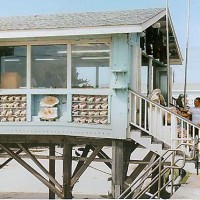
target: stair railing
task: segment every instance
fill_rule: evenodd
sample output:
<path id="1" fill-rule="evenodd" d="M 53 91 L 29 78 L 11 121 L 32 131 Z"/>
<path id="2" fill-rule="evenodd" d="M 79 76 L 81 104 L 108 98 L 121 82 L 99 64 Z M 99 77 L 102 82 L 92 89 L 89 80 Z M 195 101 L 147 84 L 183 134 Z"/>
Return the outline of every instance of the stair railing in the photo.
<path id="1" fill-rule="evenodd" d="M 153 185 L 157 182 L 158 186 L 157 192 L 155 192 L 152 196 L 151 194 L 151 198 L 156 198 L 154 197 L 160 198 L 161 192 L 164 188 L 170 184 L 171 184 L 171 196 L 173 193 L 173 186 L 174 179 L 173 177 L 165 183 L 162 186 L 161 181 L 163 176 L 171 170 L 173 175 L 173 170 L 178 169 L 182 169 L 185 165 L 185 161 L 193 158 L 186 158 L 185 152 L 180 149 L 181 146 L 185 146 L 186 144 L 189 148 L 190 147 L 192 146 L 192 150 L 195 151 L 194 145 L 194 141 L 193 144 L 189 143 L 183 143 L 178 145 L 176 149 L 170 149 L 168 150 L 157 159 L 155 160 L 153 164 L 148 167 L 144 173 L 140 175 L 137 179 L 134 180 L 132 184 L 130 184 L 128 188 L 117 198 L 120 199 L 134 198 L 135 199 L 140 198 L 147 192 L 148 192 Z M 153 177 L 151 181 L 144 187 L 142 189 L 142 186 L 147 179 L 152 177 L 153 171 L 154 173 L 157 169 L 158 171 L 157 175 Z M 171 161 L 169 167 L 164 164 L 169 160 Z M 182 163 L 179 162 L 182 161 Z"/>
<path id="2" fill-rule="evenodd" d="M 135 92 L 129 90 L 129 124 L 134 126 L 162 141 L 167 144 L 172 148 L 176 148 L 180 143 L 185 143 L 190 142 L 195 139 L 195 136 L 200 136 L 200 127 L 199 127 L 186 118 L 183 117 L 177 113 L 171 111 L 171 108 L 168 108 L 156 103 L 141 95 Z M 187 152 L 189 149 L 187 146 Z"/>

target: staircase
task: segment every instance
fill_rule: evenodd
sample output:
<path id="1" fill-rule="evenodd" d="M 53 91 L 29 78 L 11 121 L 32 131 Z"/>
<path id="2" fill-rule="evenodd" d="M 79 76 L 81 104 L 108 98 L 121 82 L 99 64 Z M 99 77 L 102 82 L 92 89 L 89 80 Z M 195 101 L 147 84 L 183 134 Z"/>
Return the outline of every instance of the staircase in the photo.
<path id="1" fill-rule="evenodd" d="M 144 147 L 148 147 L 149 150 L 159 155 L 162 155 L 166 150 L 170 148 L 169 146 L 168 146 L 164 148 L 164 143 L 160 141 L 156 141 L 156 142 L 152 139 L 154 139 L 153 136 L 149 135 L 144 135 L 143 131 L 142 131 L 138 129 L 136 130 L 132 130 L 129 135 L 130 135 L 130 138 L 138 143 Z"/>
<path id="2" fill-rule="evenodd" d="M 192 160 L 194 157 L 196 138 L 199 138 L 200 131 L 199 127 L 198 127 L 189 120 L 170 110 L 170 108 L 164 107 L 158 104 L 153 102 L 139 94 L 133 91 L 129 91 L 129 119 L 130 129 L 128 137 L 141 145 L 151 151 L 154 152 L 160 156 L 142 175 L 135 180 L 133 182 L 120 196 L 119 198 L 144 198 L 143 194 L 148 194 L 149 198 L 160 198 L 160 194 L 162 190 L 166 187 L 171 187 L 171 196 L 173 193 L 173 185 L 174 179 L 173 177 L 174 169 L 182 169 L 185 165 L 186 161 Z M 158 175 L 144 188 L 142 188 L 142 184 L 149 178 L 151 177 L 153 172 L 151 168 L 159 169 Z M 165 174 L 170 172 L 171 172 L 171 179 L 161 187 L 161 177 Z M 150 187 L 158 181 L 158 191 L 154 194 L 150 194 L 149 191 Z M 172 163 L 166 166 L 165 163 Z"/>

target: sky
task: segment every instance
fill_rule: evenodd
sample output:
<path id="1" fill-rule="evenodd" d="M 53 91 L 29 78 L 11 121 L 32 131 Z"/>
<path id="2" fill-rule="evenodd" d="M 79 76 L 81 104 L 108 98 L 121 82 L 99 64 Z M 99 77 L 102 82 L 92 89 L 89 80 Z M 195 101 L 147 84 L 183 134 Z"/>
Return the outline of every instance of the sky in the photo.
<path id="1" fill-rule="evenodd" d="M 61 13 L 65 13 L 95 11 L 103 11 L 107 10 L 111 11 L 144 8 L 149 8 L 166 7 L 166 0 L 5 0 L 0 0 L 1 8 L 0 16 L 12 16 L 31 15 L 48 14 Z M 200 65 L 199 61 L 200 49 L 200 38 L 199 40 L 200 32 L 200 16 L 199 12 L 200 8 L 200 0 L 190 0 L 190 24 L 189 45 L 188 68 L 187 79 L 188 83 L 200 83 Z M 185 59 L 187 21 L 187 4 L 188 0 L 169 0 L 169 7 L 178 40 L 182 53 L 183 58 Z M 185 64 L 183 61 L 183 66 L 179 66 L 173 67 L 174 77 L 174 82 L 178 83 L 180 82 L 184 82 L 184 74 Z"/>

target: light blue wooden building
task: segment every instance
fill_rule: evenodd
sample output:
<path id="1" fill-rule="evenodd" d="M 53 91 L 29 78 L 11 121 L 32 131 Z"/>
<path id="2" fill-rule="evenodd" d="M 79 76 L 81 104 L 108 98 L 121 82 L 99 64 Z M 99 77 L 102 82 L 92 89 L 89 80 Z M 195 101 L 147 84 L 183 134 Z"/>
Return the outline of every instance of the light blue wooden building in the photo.
<path id="1" fill-rule="evenodd" d="M 125 189 L 129 191 L 134 182 L 143 171 L 145 167 L 153 169 L 155 165 L 160 167 L 153 170 L 152 183 L 144 192 L 146 196 L 155 185 L 154 178 L 158 178 L 154 171 L 161 176 L 156 180 L 159 186 L 154 195 L 160 197 L 161 187 L 160 181 L 167 170 L 177 168 L 176 163 L 171 162 L 171 168 L 165 168 L 164 163 L 156 163 L 159 156 L 166 152 L 172 152 L 162 147 L 173 148 L 182 142 L 191 141 L 195 137 L 190 135 L 189 129 L 198 128 L 189 121 L 150 100 L 146 97 L 154 89 L 159 88 L 166 100 L 171 98 L 170 78 L 170 65 L 182 64 L 182 58 L 170 15 L 168 17 L 169 25 L 166 29 L 166 9 L 158 8 L 154 9 L 146 9 L 122 11 L 45 15 L 0 18 L 0 71 L 1 75 L 0 84 L 0 147 L 35 176 L 50 189 L 50 199 L 55 194 L 61 198 L 70 198 L 73 186 L 96 156 L 110 168 L 112 173 L 112 197 L 117 199 Z M 27 148 L 40 145 L 49 146 L 50 150 L 49 164 L 50 168 L 48 172 Z M 63 187 L 55 180 L 55 145 L 61 145 L 63 149 Z M 77 145 L 86 145 L 83 153 L 76 168 L 72 175 L 72 147 Z M 49 178 L 49 182 L 18 156 L 21 151 L 25 152 Z M 144 159 L 131 161 L 130 156 L 133 151 L 142 146 L 150 151 Z M 112 159 L 101 149 L 105 146 L 112 146 Z M 131 174 L 127 175 L 128 167 L 131 162 L 139 165 Z M 135 198 L 140 198 L 143 194 L 140 187 L 133 192 Z M 169 36 L 169 61 L 167 65 L 167 32 Z M 184 152 L 178 148 L 171 156 L 174 161 L 176 151 L 182 151 L 184 161 Z M 14 146 L 19 148 L 18 153 L 9 148 Z M 177 128 L 180 128 L 180 135 L 177 134 Z M 173 183 L 169 182 L 161 188 Z M 148 177 L 142 177 L 143 182 Z M 144 133 L 149 137 L 142 137 Z M 93 151 L 89 155 L 89 150 Z"/>
<path id="2" fill-rule="evenodd" d="M 1 59 L 1 122 L 0 132 L 6 134 L 26 134 L 83 136 L 109 138 L 126 139 L 129 125 L 128 120 L 128 90 L 131 89 L 140 93 L 144 92 L 148 93 L 155 88 L 160 88 L 166 97 L 166 63 L 160 62 L 160 58 L 155 59 L 152 55 L 147 54 L 145 48 L 141 51 L 140 38 L 144 39 L 145 30 L 150 27 L 157 24 L 161 27 L 154 30 L 162 32 L 163 48 L 166 48 L 166 24 L 165 9 L 147 9 L 143 10 L 70 14 L 64 14 L 40 16 L 14 17 L 0 19 Z M 41 109 L 40 102 L 44 96 L 55 96 L 59 101 L 57 108 L 55 120 L 41 120 L 38 115 Z M 172 54 L 171 63 L 181 64 L 181 57 L 173 26 L 170 19 L 170 50 Z M 86 102 L 85 108 L 72 99 L 77 99 L 76 96 L 85 96 L 81 102 L 78 97 L 79 103 Z M 26 100 L 23 102 L 18 101 L 18 96 Z M 92 96 L 96 97 L 88 102 L 86 100 Z M 98 97 L 102 97 L 97 106 L 94 105 L 98 103 Z M 12 114 L 9 115 L 5 110 L 9 110 Z M 102 104 L 108 104 L 107 108 Z"/>

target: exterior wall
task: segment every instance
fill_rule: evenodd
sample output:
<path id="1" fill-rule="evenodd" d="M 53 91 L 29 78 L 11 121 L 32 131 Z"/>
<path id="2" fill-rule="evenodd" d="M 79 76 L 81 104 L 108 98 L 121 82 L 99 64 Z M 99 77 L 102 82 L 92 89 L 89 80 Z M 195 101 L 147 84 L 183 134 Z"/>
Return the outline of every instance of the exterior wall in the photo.
<path id="1" fill-rule="evenodd" d="M 129 87 L 132 91 L 133 90 L 137 92 L 140 92 L 141 87 L 140 82 L 140 76 L 141 58 L 140 42 L 140 38 L 138 34 L 136 33 L 132 34 L 129 34 L 129 38 L 130 54 L 130 67 L 129 72 L 130 70 L 129 77 Z"/>
<path id="2" fill-rule="evenodd" d="M 128 128 L 128 98 L 129 76 L 131 52 L 131 47 L 130 47 L 128 34 L 116 34 L 112 36 L 100 36 L 101 40 L 98 40 L 98 36 L 95 37 L 91 36 L 94 40 L 88 39 L 88 37 L 82 40 L 85 42 L 111 41 L 111 67 L 110 78 L 111 76 L 110 88 L 106 89 L 74 89 L 70 88 L 62 89 L 31 89 L 30 84 L 28 84 L 26 89 L 0 89 L 0 95 L 17 94 L 15 95 L 23 94 L 27 95 L 27 122 L 1 122 L 0 130 L 0 134 L 40 135 L 63 135 L 80 136 L 93 137 L 110 138 L 125 139 Z M 71 123 L 71 114 L 72 96 L 73 94 L 94 95 L 108 95 L 108 101 L 109 105 L 108 112 L 110 123 L 107 125 L 99 125 L 81 124 Z M 67 113 L 64 121 L 52 122 L 33 121 L 30 113 L 34 103 L 32 99 L 32 95 L 46 95 L 44 94 L 61 95 L 67 95 Z M 15 42 L 1 42 L 1 46 L 8 45 L 6 46 L 19 45 L 28 45 L 27 47 L 29 55 L 27 55 L 27 78 L 30 83 L 31 63 L 31 57 L 30 55 L 31 51 L 30 47 L 31 43 L 40 45 L 49 44 L 66 44 L 67 40 L 54 40 L 53 42 L 49 42 L 45 39 L 41 41 L 39 37 L 39 41 Z M 70 71 L 68 65 L 68 87 L 70 84 Z M 80 40 L 75 42 L 81 42 L 81 37 L 76 37 Z M 67 64 L 71 64 L 69 59 Z M 69 46 L 67 50 L 71 50 Z M 69 40 L 70 45 L 72 41 Z"/>
<path id="3" fill-rule="evenodd" d="M 112 37 L 112 47 L 111 68 L 112 72 L 111 73 L 111 87 L 113 90 L 112 102 L 111 115 L 111 123 L 113 127 L 113 131 L 116 137 L 119 138 L 126 138 L 126 134 L 128 126 L 128 85 L 129 63 L 129 54 L 128 35 L 126 34 L 117 34 Z"/>

